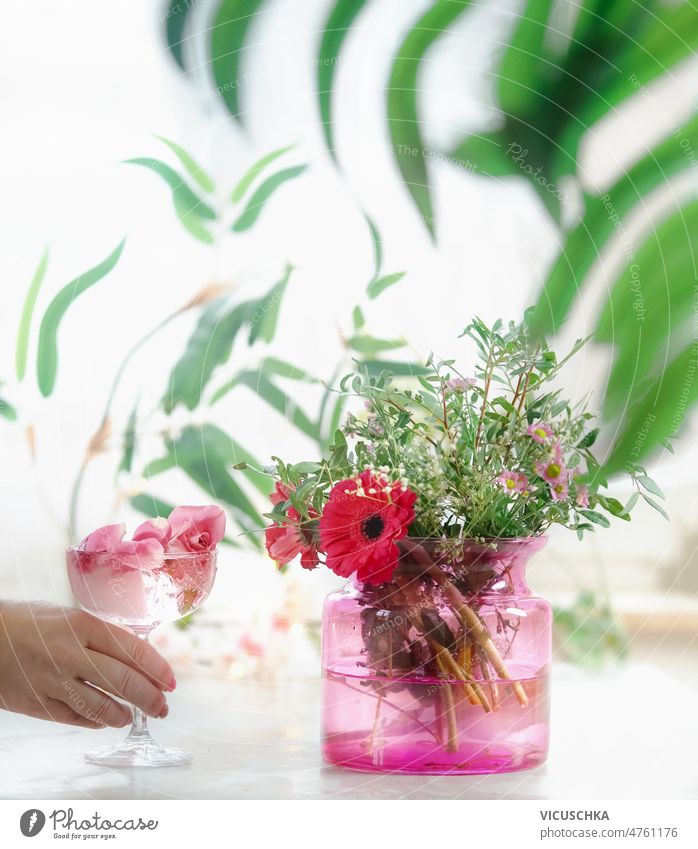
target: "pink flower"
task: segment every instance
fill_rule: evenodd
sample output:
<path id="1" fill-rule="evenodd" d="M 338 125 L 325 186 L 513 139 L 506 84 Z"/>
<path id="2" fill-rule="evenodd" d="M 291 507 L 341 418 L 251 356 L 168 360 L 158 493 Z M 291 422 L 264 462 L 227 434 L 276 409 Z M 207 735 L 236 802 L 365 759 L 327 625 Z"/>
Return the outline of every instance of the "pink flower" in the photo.
<path id="1" fill-rule="evenodd" d="M 81 543 L 79 547 L 86 552 L 109 554 L 120 558 L 131 557 L 138 559 L 138 565 L 144 568 L 154 568 L 161 563 L 164 550 L 163 544 L 156 538 L 147 538 L 136 540 L 123 540 L 125 527 L 123 523 L 105 526 L 97 529 L 87 536 Z"/>
<path id="2" fill-rule="evenodd" d="M 542 422 L 530 424 L 527 430 L 527 434 L 530 435 L 535 442 L 545 445 L 553 436 L 553 432 L 550 426 Z"/>
<path id="3" fill-rule="evenodd" d="M 278 481 L 275 484 L 275 488 L 269 496 L 270 501 L 274 505 L 285 502 L 289 499 L 291 489 L 292 488 Z"/>
<path id="4" fill-rule="evenodd" d="M 184 506 L 176 507 L 169 516 L 170 537 L 167 548 L 168 552 L 200 552 L 212 550 L 222 540 L 225 533 L 226 517 L 222 509 L 214 505 L 206 506 Z"/>
<path id="5" fill-rule="evenodd" d="M 121 542 L 125 534 L 125 526 L 122 522 L 101 527 L 92 532 L 80 543 L 79 548 L 88 552 L 106 552 L 113 553 Z"/>
<path id="6" fill-rule="evenodd" d="M 551 495 L 554 501 L 563 501 L 567 499 L 569 490 L 566 480 L 561 480 L 560 482 L 551 484 L 550 489 Z"/>
<path id="7" fill-rule="evenodd" d="M 156 539 L 165 547 L 170 540 L 171 532 L 169 521 L 163 517 L 158 517 L 148 520 L 141 524 L 133 533 L 132 538 L 135 541 L 150 539 Z"/>
<path id="8" fill-rule="evenodd" d="M 302 527 L 301 516 L 295 508 L 289 507 L 285 513 L 288 522 L 275 523 L 267 527 L 265 531 L 265 545 L 270 556 L 276 562 L 279 567 L 286 565 L 300 554 L 302 567 L 306 569 L 313 569 L 319 564 L 318 551 L 310 531 Z M 269 497 L 272 504 L 276 505 L 288 501 L 292 487 L 277 481 L 274 489 Z M 310 517 L 316 517 L 318 513 L 309 505 L 308 510 Z"/>
<path id="9" fill-rule="evenodd" d="M 584 508 L 588 508 L 589 504 L 589 500 L 588 491 L 587 487 L 583 485 L 578 485 L 576 491 L 576 502 L 577 506 Z"/>
<path id="10" fill-rule="evenodd" d="M 556 451 L 556 456 L 552 460 L 537 462 L 535 465 L 535 470 L 537 474 L 550 484 L 567 483 L 568 473 L 562 461 L 561 454 Z"/>
<path id="11" fill-rule="evenodd" d="M 287 514 L 292 523 L 270 525 L 265 531 L 265 545 L 270 556 L 280 567 L 286 565 L 293 560 L 296 556 L 301 555 L 301 566 L 306 569 L 313 569 L 319 564 L 318 550 L 313 544 L 309 534 L 300 525 L 300 516 L 295 509 L 290 508 Z"/>
<path id="12" fill-rule="evenodd" d="M 454 392 L 463 393 L 476 384 L 476 378 L 466 378 L 458 377 L 447 380 L 445 383 L 446 388 Z"/>
<path id="13" fill-rule="evenodd" d="M 497 480 L 504 491 L 508 493 L 518 493 L 526 491 L 528 484 L 528 479 L 525 474 L 512 471 L 505 470 L 498 476 Z"/>

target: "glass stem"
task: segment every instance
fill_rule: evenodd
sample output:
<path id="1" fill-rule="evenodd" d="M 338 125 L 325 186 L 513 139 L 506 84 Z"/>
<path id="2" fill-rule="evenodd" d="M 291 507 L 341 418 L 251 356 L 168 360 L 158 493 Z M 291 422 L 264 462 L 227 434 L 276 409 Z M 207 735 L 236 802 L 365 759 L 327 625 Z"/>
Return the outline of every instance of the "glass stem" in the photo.
<path id="1" fill-rule="evenodd" d="M 141 741 L 148 741 L 152 740 L 147 723 L 147 715 L 139 708 L 132 704 L 132 724 L 127 739 L 132 742 Z M 135 631 L 136 635 L 141 639 L 147 642 L 149 635 L 149 631 Z"/>

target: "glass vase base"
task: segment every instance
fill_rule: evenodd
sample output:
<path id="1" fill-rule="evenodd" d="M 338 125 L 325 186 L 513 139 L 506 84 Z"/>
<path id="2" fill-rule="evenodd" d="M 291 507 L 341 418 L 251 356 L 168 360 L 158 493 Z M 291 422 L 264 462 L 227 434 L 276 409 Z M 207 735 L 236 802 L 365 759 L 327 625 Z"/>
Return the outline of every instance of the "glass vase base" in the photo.
<path id="1" fill-rule="evenodd" d="M 378 773 L 391 773 L 415 775 L 471 775 L 498 774 L 532 769 L 546 762 L 547 753 L 539 750 L 515 751 L 504 749 L 483 751 L 481 747 L 463 748 L 456 752 L 445 752 L 441 747 L 398 745 L 370 755 L 365 750 L 365 737 L 360 746 L 357 741 L 339 741 L 325 744 L 323 754 L 324 760 L 329 764 L 354 771 Z"/>
<path id="2" fill-rule="evenodd" d="M 166 748 L 161 746 L 152 739 L 131 741 L 127 739 L 118 745 L 98 748 L 85 754 L 84 759 L 87 763 L 100 766 L 121 768 L 136 767 L 163 767 L 184 765 L 190 763 L 192 759 L 192 753 L 178 748 Z"/>

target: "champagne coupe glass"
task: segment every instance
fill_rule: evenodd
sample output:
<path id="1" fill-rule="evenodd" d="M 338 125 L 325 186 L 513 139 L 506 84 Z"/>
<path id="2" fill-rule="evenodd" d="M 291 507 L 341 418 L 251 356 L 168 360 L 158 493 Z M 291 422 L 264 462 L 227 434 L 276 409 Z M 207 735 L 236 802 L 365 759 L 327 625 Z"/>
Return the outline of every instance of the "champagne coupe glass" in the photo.
<path id="1" fill-rule="evenodd" d="M 102 552 L 89 552 L 70 546 L 67 550 L 67 571 L 74 596 L 83 608 L 102 619 L 129 629 L 146 642 L 151 631 L 161 623 L 175 621 L 192 612 L 208 597 L 215 579 L 217 553 L 215 549 L 197 552 L 167 553 L 155 555 L 118 555 Z M 84 755 L 88 763 L 116 767 L 145 766 L 169 766 L 187 763 L 192 759 L 191 753 L 180 749 L 163 747 L 150 736 L 145 713 L 132 705 L 133 720 L 131 729 L 125 740 L 114 746 L 99 748 Z"/>

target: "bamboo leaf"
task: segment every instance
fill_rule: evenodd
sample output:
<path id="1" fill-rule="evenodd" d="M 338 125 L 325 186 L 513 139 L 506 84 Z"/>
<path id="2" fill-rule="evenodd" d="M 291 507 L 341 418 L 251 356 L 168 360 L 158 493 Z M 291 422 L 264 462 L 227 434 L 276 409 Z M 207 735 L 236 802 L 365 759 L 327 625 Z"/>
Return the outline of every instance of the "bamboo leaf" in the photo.
<path id="1" fill-rule="evenodd" d="M 228 436 L 216 426 L 206 424 L 199 427 L 193 426 L 185 427 L 179 437 L 169 443 L 168 449 L 174 456 L 179 467 L 200 487 L 217 501 L 221 501 L 227 505 L 234 520 L 243 531 L 257 530 L 264 524 L 263 519 L 250 500 L 227 470 L 230 465 L 230 441 Z M 252 538 L 253 543 L 259 547 L 258 539 Z"/>
<path id="2" fill-rule="evenodd" d="M 350 338 L 346 342 L 347 347 L 361 354 L 368 356 L 372 356 L 383 351 L 399 349 L 406 345 L 405 340 L 386 340 L 380 339 L 364 334 L 356 334 Z"/>
<path id="3" fill-rule="evenodd" d="M 37 299 L 45 275 L 48 259 L 48 247 L 44 252 L 26 295 L 20 320 L 17 338 L 15 362 L 17 379 L 21 382 L 26 374 L 31 323 Z"/>
<path id="4" fill-rule="evenodd" d="M 293 144 L 274 150 L 262 157 L 250 167 L 240 179 L 234 188 L 231 197 L 231 201 L 235 203 L 239 202 L 259 174 L 260 174 L 274 161 L 288 151 L 296 146 Z"/>
<path id="5" fill-rule="evenodd" d="M 327 148 L 332 157 L 336 160 L 336 153 L 333 138 L 332 115 L 332 99 L 334 91 L 334 78 L 341 49 L 357 17 L 365 5 L 365 0 L 336 0 L 325 23 L 317 59 L 317 89 L 320 113 Z"/>
<path id="6" fill-rule="evenodd" d="M 242 124 L 239 92 L 244 79 L 240 71 L 240 61 L 253 20 L 260 11 L 263 0 L 221 0 L 211 30 L 211 66 L 217 90 L 228 110 L 235 120 Z"/>
<path id="7" fill-rule="evenodd" d="M 124 164 L 131 164 L 140 166 L 152 171 L 161 177 L 170 187 L 176 208 L 179 215 L 189 214 L 208 220 L 215 220 L 216 216 L 215 212 L 206 202 L 196 195 L 186 183 L 181 175 L 168 165 L 160 160 L 148 157 L 140 157 L 126 160 Z"/>
<path id="8" fill-rule="evenodd" d="M 303 410 L 282 390 L 270 381 L 261 370 L 241 372 L 235 380 L 235 385 L 242 385 L 246 386 L 297 428 L 315 441 L 320 441 L 320 436 L 318 426 L 310 420 Z"/>
<path id="9" fill-rule="evenodd" d="M 182 355 L 175 365 L 170 375 L 168 389 L 162 400 L 163 409 L 170 414 L 180 402 L 189 410 L 195 409 L 200 402 L 203 391 L 215 369 L 229 359 L 236 336 L 248 320 L 250 308 L 249 301 L 226 309 L 227 298 L 213 301 L 202 313 Z"/>
<path id="10" fill-rule="evenodd" d="M 250 305 L 248 324 L 250 329 L 248 342 L 251 347 L 259 337 L 269 344 L 273 340 L 279 313 L 284 294 L 293 268 L 290 264 L 287 264 L 282 279 L 264 296 L 258 301 Z"/>
<path id="11" fill-rule="evenodd" d="M 194 159 L 185 149 L 175 142 L 156 134 L 156 138 L 163 142 L 177 157 L 186 170 L 204 192 L 211 193 L 215 190 L 215 183 L 209 174 Z"/>
<path id="12" fill-rule="evenodd" d="M 71 304 L 83 293 L 108 274 L 115 266 L 121 255 L 125 241 L 124 239 L 109 256 L 99 264 L 78 277 L 65 286 L 52 300 L 45 312 L 40 325 L 37 358 L 37 375 L 40 391 L 45 398 L 54 390 L 58 363 L 57 336 L 61 321 Z"/>
<path id="13" fill-rule="evenodd" d="M 190 208 L 182 204 L 181 200 L 178 196 L 174 196 L 173 201 L 176 214 L 181 223 L 188 232 L 195 238 L 205 244 L 213 244 L 214 238 L 210 231 L 204 225 L 199 217 L 191 212 Z"/>
<path id="14" fill-rule="evenodd" d="M 261 364 L 261 370 L 266 376 L 274 375 L 293 380 L 316 384 L 319 380 L 304 370 L 284 361 L 267 355 Z"/>
<path id="15" fill-rule="evenodd" d="M 361 366 L 366 372 L 369 377 L 378 377 L 382 372 L 386 371 L 390 373 L 395 377 L 417 377 L 431 374 L 433 372 L 429 368 L 413 363 L 376 360 L 363 360 Z"/>
<path id="16" fill-rule="evenodd" d="M 376 278 L 369 283 L 366 291 L 369 298 L 374 299 L 378 297 L 382 292 L 399 281 L 404 277 L 406 272 L 399 272 Z"/>
<path id="17" fill-rule="evenodd" d="M 435 236 L 435 225 L 426 157 L 428 152 L 425 147 L 420 126 L 420 109 L 417 101 L 418 79 L 420 68 L 430 47 L 455 21 L 468 5 L 468 0 L 436 0 L 411 28 L 401 44 L 394 59 L 388 84 L 387 99 L 387 116 L 393 154 L 403 179 L 431 236 Z"/>
<path id="18" fill-rule="evenodd" d="M 266 179 L 254 192 L 243 211 L 232 226 L 233 232 L 243 232 L 252 227 L 261 213 L 266 203 L 278 188 L 285 183 L 299 176 L 306 170 L 307 165 L 299 165 L 280 171 Z"/>
<path id="19" fill-rule="evenodd" d="M 138 403 L 136 403 L 133 408 L 128 420 L 126 429 L 124 435 L 124 448 L 122 458 L 117 471 L 131 472 L 133 461 L 136 446 L 137 430 L 136 431 Z"/>

